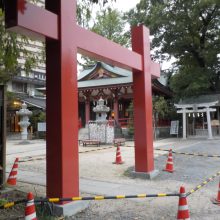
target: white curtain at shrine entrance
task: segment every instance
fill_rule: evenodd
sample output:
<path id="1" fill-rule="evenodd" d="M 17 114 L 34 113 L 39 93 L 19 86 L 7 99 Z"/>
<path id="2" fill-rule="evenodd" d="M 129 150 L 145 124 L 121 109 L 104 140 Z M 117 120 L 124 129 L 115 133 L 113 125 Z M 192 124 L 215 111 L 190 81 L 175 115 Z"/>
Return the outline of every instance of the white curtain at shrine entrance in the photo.
<path id="1" fill-rule="evenodd" d="M 208 138 L 211 139 L 213 138 L 212 134 L 211 121 L 210 112 L 213 112 L 217 110 L 209 107 L 214 106 L 219 102 L 217 101 L 214 102 L 197 104 L 175 104 L 175 107 L 180 110 L 177 110 L 177 113 L 181 113 L 182 114 L 183 122 L 183 139 L 186 139 L 187 135 L 186 119 L 187 113 L 197 114 L 198 113 L 206 113 L 207 121 Z"/>

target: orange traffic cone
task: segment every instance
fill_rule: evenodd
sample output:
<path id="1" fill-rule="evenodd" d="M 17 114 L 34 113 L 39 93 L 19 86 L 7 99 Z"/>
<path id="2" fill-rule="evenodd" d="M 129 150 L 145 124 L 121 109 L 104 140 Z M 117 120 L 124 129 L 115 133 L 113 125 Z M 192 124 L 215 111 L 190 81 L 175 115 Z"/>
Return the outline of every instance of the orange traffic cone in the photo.
<path id="1" fill-rule="evenodd" d="M 215 198 L 211 198 L 212 203 L 215 204 L 220 205 L 220 182 L 219 180 L 219 185 L 217 197 Z"/>
<path id="2" fill-rule="evenodd" d="M 27 201 L 25 209 L 25 220 L 37 220 L 36 214 L 34 201 L 34 197 L 32 193 L 30 193 L 32 192 L 28 193 L 27 197 Z"/>
<path id="3" fill-rule="evenodd" d="M 120 151 L 120 147 L 118 146 L 117 146 L 116 154 L 116 158 L 115 162 L 112 163 L 117 164 L 123 164 L 124 162 L 122 160 Z"/>
<path id="4" fill-rule="evenodd" d="M 7 184 L 11 186 L 15 186 L 17 182 L 17 178 L 18 164 L 18 158 L 16 158 L 11 171 L 7 180 Z"/>
<path id="5" fill-rule="evenodd" d="M 172 149 L 169 150 L 168 160 L 167 158 L 166 168 L 162 170 L 165 171 L 173 173 L 172 172 L 174 171 L 173 166 L 172 151 Z"/>
<path id="6" fill-rule="evenodd" d="M 190 220 L 190 216 L 188 207 L 186 198 L 185 189 L 183 186 L 181 187 L 180 188 L 179 204 L 177 216 L 177 219 L 187 220 Z"/>

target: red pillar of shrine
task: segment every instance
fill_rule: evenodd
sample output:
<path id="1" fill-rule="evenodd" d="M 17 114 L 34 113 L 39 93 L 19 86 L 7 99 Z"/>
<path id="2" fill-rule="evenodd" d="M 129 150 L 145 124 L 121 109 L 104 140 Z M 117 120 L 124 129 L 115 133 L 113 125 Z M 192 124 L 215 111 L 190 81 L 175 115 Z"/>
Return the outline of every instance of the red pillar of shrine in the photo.
<path id="1" fill-rule="evenodd" d="M 47 121 L 47 180 L 47 197 L 64 197 L 79 196 L 79 183 L 78 160 L 78 101 L 77 78 L 77 63 L 76 58 L 77 52 L 77 48 L 73 41 L 74 37 L 74 31 L 68 31 L 74 29 L 73 22 L 77 22 L 74 16 L 76 8 L 75 1 L 69 0 L 46 0 L 46 9 L 58 15 L 58 28 L 59 38 L 58 40 L 46 39 L 46 75 L 47 79 L 46 83 L 47 91 L 46 107 Z M 62 16 L 65 14 L 71 15 L 73 16 Z"/>
<path id="2" fill-rule="evenodd" d="M 85 122 L 87 125 L 90 119 L 90 101 L 88 100 L 86 100 L 85 105 Z"/>
<path id="3" fill-rule="evenodd" d="M 143 26 L 139 26 L 132 29 L 132 50 L 136 52 L 142 56 L 142 61 L 143 71 L 133 70 L 133 85 L 134 107 L 134 118 L 135 136 L 134 134 L 135 142 L 135 171 L 138 172 L 151 173 L 154 169 L 153 147 L 152 116 L 152 94 L 150 67 L 151 69 L 149 30 Z"/>

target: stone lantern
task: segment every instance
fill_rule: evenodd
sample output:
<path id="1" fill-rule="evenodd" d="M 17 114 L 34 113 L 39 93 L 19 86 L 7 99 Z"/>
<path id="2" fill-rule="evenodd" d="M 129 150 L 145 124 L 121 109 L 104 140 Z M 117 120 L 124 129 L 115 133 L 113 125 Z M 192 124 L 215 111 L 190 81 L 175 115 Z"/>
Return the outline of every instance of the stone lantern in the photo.
<path id="1" fill-rule="evenodd" d="M 29 118 L 32 114 L 32 112 L 27 109 L 27 105 L 23 101 L 22 108 L 18 111 L 16 111 L 16 114 L 20 116 L 20 122 L 18 123 L 20 126 L 22 130 L 21 134 L 21 138 L 25 143 L 28 139 L 28 136 L 27 127 L 30 125 Z"/>
<path id="2" fill-rule="evenodd" d="M 106 106 L 107 102 L 102 99 L 102 96 L 97 102 L 97 104 L 94 108 L 93 106 L 93 110 L 96 114 L 96 120 L 94 121 L 89 121 L 88 126 L 88 131 L 89 139 L 93 140 L 97 140 L 101 142 L 102 143 L 113 143 L 114 137 L 114 123 L 112 120 L 110 124 L 110 121 L 105 118 L 107 118 L 107 114 L 110 110 L 110 108 Z"/>
<path id="3" fill-rule="evenodd" d="M 96 114 L 96 121 L 105 121 L 107 116 L 107 112 L 111 111 L 110 110 L 110 108 L 105 105 L 105 101 L 101 98 L 97 101 L 97 103 L 96 107 L 93 108 L 93 110 Z"/>

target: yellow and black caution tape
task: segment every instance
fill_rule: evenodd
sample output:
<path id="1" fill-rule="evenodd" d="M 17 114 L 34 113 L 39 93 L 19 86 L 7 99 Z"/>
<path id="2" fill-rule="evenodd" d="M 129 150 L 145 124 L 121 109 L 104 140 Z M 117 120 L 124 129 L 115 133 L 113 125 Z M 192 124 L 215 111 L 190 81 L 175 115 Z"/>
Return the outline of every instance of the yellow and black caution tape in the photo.
<path id="1" fill-rule="evenodd" d="M 30 158 L 26 159 L 24 158 L 23 160 L 21 159 L 20 158 L 19 163 L 22 163 L 31 161 L 44 160 L 45 160 L 46 156 L 45 157 L 37 158 Z"/>
<path id="2" fill-rule="evenodd" d="M 98 200 L 117 199 L 125 199 L 138 198 L 157 197 L 168 197 L 174 196 L 179 197 L 180 194 L 178 193 L 167 194 L 165 193 L 160 193 L 158 194 L 145 194 L 129 195 L 125 195 L 107 196 L 102 196 L 84 197 L 79 197 L 61 198 L 45 198 L 35 199 L 34 202 L 37 203 L 41 203 L 48 202 L 52 203 L 63 202 L 71 201 L 90 200 Z M 7 203 L 1 206 L 0 205 L 0 209 L 4 209 L 9 208 L 21 203 L 25 203 L 29 202 L 25 199 L 17 201 Z"/>
<path id="3" fill-rule="evenodd" d="M 106 196 L 102 196 L 84 197 L 80 197 L 60 198 L 45 198 L 35 199 L 34 202 L 37 203 L 48 202 L 52 203 L 61 202 L 73 201 L 88 200 L 99 200 L 118 199 L 127 199 L 136 198 L 163 197 L 178 197 L 181 195 L 178 193 L 160 193 L 156 194 L 144 194 L 130 195 L 126 195 Z M 186 197 L 190 195 L 204 186 L 215 179 L 218 176 L 220 176 L 220 171 L 208 178 L 200 184 L 193 189 L 186 193 Z M 29 202 L 25 199 L 21 200 L 15 201 L 12 201 L 0 206 L 0 209 L 4 209 L 9 208 L 21 203 L 24 203 Z"/>
<path id="4" fill-rule="evenodd" d="M 5 204 L 0 206 L 0 209 L 5 209 L 10 208 L 18 204 L 25 203 L 28 201 L 25 199 L 21 199 L 23 200 L 14 201 L 6 203 Z"/>
<path id="5" fill-rule="evenodd" d="M 81 153 L 86 153 L 90 152 L 103 150 L 113 148 L 115 148 L 115 146 L 111 146 L 107 147 L 100 147 L 96 149 L 89 150 L 78 152 Z"/>
<path id="6" fill-rule="evenodd" d="M 116 199 L 124 199 L 139 198 L 156 197 L 176 196 L 179 196 L 179 193 L 168 194 L 164 193 L 160 193 L 158 194 L 145 194 L 129 195 L 125 195 L 107 196 L 102 196 L 84 197 L 80 197 L 62 198 L 49 198 L 34 200 L 37 202 L 49 202 L 53 203 L 58 202 L 71 201 L 88 200 L 99 200 Z"/>
<path id="7" fill-rule="evenodd" d="M 190 195 L 204 186 L 208 183 L 212 181 L 218 176 L 220 175 L 220 171 L 218 172 L 212 176 L 208 178 L 200 184 L 195 187 L 195 188 L 191 190 L 187 193 L 186 192 L 186 196 L 189 196 Z"/>
<path id="8" fill-rule="evenodd" d="M 87 153 L 97 151 L 108 149 L 115 148 L 115 146 L 109 146 L 107 147 L 102 147 L 95 149 L 83 151 L 78 152 L 80 153 Z M 19 159 L 19 163 L 27 162 L 35 160 L 45 160 L 45 157 L 40 157 L 42 158 L 31 158 L 20 160 Z"/>
<path id="9" fill-rule="evenodd" d="M 172 153 L 185 155 L 196 156 L 209 157 L 213 157 L 220 158 L 220 155 L 213 155 L 207 154 L 197 153 L 193 153 L 183 152 L 173 151 L 172 149 Z M 169 151 L 169 149 L 167 149 L 155 148 L 155 150 L 165 151 Z"/>

